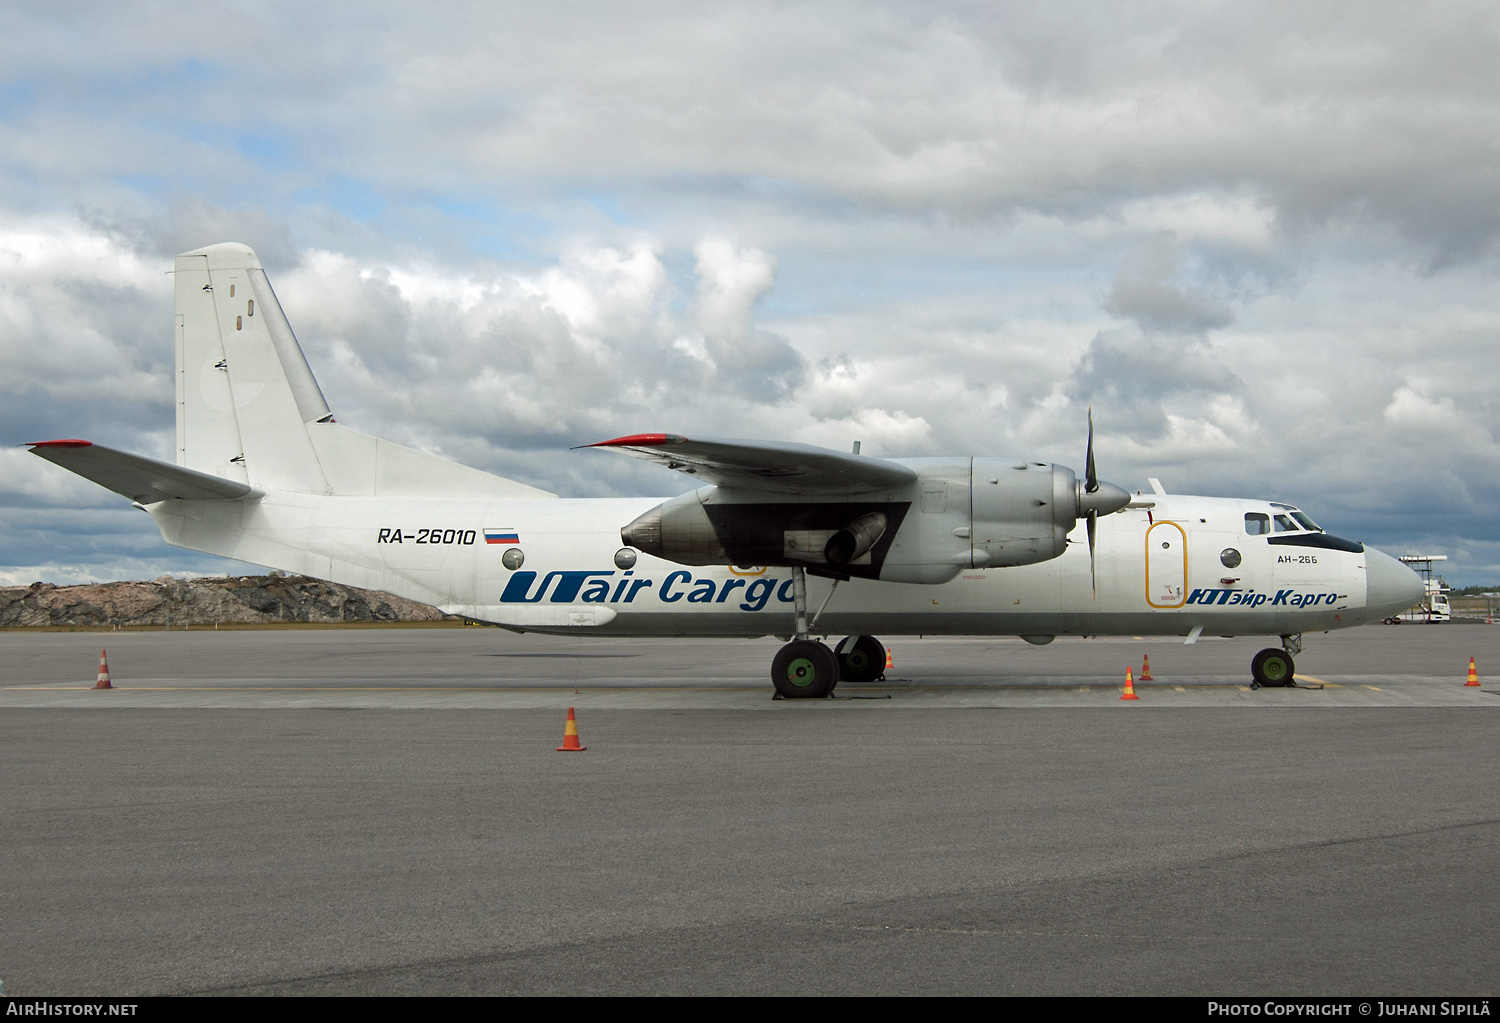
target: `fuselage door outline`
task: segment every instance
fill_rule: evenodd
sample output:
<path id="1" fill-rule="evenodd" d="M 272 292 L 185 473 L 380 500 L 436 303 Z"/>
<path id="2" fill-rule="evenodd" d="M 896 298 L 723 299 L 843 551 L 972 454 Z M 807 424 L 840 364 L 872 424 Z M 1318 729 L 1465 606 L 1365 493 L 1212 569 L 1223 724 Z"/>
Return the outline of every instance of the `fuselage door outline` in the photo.
<path id="1" fill-rule="evenodd" d="M 1185 531 L 1178 523 L 1170 521 L 1157 521 L 1147 530 L 1145 553 L 1145 594 L 1147 602 L 1152 608 L 1167 609 L 1181 608 L 1185 605 L 1187 590 L 1187 544 Z M 1155 577 L 1160 593 L 1153 589 L 1153 565 L 1156 570 Z M 1175 530 L 1175 535 L 1168 530 Z"/>

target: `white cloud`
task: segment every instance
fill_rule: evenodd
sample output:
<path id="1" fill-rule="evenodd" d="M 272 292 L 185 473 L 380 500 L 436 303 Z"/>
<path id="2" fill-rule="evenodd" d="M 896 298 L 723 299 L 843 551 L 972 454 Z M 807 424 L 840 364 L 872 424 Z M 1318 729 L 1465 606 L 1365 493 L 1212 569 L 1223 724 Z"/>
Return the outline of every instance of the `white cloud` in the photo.
<path id="1" fill-rule="evenodd" d="M 731 340 L 742 338 L 748 332 L 751 307 L 773 287 L 776 261 L 766 253 L 756 248 L 737 249 L 724 239 L 705 239 L 693 247 L 696 258 L 695 271 L 699 279 L 697 302 L 698 321 L 707 336 Z"/>
<path id="2" fill-rule="evenodd" d="M 1386 421 L 1397 427 L 1428 431 L 1435 441 L 1438 435 L 1454 433 L 1465 429 L 1466 425 L 1459 416 L 1455 403 L 1451 398 L 1445 397 L 1430 399 L 1411 386 L 1401 386 L 1394 391 L 1390 402 L 1384 409 L 1382 414 Z"/>

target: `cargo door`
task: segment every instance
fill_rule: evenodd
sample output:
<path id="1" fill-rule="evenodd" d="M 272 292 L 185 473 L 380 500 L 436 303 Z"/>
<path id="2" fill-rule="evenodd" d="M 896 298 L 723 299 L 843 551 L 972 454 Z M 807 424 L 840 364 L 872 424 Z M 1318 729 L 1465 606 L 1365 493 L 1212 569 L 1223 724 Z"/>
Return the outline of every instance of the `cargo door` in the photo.
<path id="1" fill-rule="evenodd" d="M 1187 574 L 1187 545 L 1185 531 L 1176 522 L 1163 521 L 1154 523 L 1146 532 L 1146 557 L 1145 587 L 1147 603 L 1153 608 L 1179 608 L 1185 605 Z"/>

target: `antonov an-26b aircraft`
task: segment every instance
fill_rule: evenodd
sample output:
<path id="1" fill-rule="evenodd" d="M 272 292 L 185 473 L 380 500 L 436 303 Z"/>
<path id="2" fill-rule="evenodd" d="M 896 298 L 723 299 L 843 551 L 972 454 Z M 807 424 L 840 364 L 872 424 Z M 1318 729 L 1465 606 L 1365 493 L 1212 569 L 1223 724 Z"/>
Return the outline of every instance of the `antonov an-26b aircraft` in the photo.
<path id="1" fill-rule="evenodd" d="M 1391 556 L 1325 532 L 1297 508 L 1269 501 L 1180 496 L 1161 490 L 1137 497 L 1095 476 L 1091 424 L 1083 479 L 1064 466 L 999 456 L 872 458 L 805 445 L 642 433 L 585 446 L 647 459 L 692 476 L 702 487 L 671 499 L 568 499 L 337 425 L 254 251 L 228 242 L 175 257 L 176 454 L 175 465 L 71 438 L 32 443 L 30 450 L 129 499 L 153 518 L 169 544 L 427 602 L 446 612 L 522 632 L 644 636 L 783 637 L 770 674 L 781 697 L 826 697 L 840 680 L 855 684 L 881 678 L 886 651 L 875 635 L 1004 635 L 1044 645 L 1058 635 L 1269 635 L 1283 641 L 1253 658 L 1252 677 L 1266 687 L 1291 684 L 1302 633 L 1377 622 L 1411 607 L 1424 592 L 1418 576 Z M 832 649 L 813 636 L 846 636 Z"/>

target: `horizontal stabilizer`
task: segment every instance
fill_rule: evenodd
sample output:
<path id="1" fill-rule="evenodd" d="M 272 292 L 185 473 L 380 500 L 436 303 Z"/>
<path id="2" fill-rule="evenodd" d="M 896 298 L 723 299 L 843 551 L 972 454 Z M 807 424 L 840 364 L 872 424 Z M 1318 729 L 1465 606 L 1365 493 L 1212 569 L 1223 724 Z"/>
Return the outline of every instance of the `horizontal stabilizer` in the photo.
<path id="1" fill-rule="evenodd" d="M 83 440 L 68 439 L 32 443 L 27 445 L 33 453 L 140 504 L 150 504 L 172 498 L 199 501 L 229 501 L 261 496 L 261 492 L 243 483 L 225 479 L 191 469 L 124 452 Z"/>
<path id="2" fill-rule="evenodd" d="M 694 476 L 704 482 L 729 487 L 793 494 L 816 495 L 840 494 L 887 490 L 916 481 L 916 473 L 908 467 L 877 458 L 844 453 L 805 444 L 723 439 L 694 440 L 669 434 L 639 434 L 596 443 L 586 447 L 611 448 Z"/>

